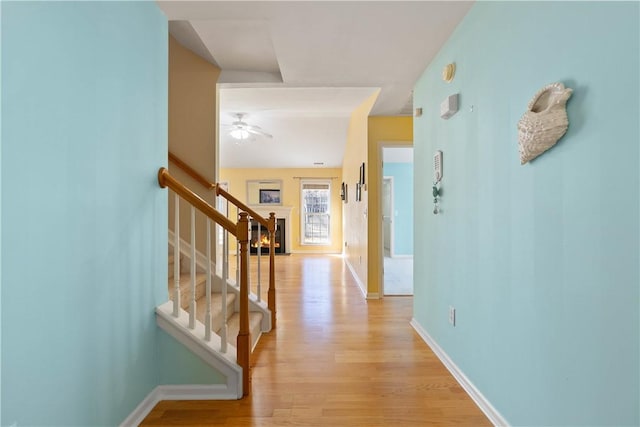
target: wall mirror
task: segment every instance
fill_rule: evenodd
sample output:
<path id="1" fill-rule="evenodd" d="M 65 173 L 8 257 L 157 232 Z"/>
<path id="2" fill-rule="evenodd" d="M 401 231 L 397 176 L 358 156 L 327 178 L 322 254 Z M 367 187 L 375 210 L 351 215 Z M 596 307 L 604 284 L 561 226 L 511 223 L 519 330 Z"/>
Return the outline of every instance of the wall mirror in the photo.
<path id="1" fill-rule="evenodd" d="M 282 180 L 247 180 L 247 205 L 282 205 Z"/>

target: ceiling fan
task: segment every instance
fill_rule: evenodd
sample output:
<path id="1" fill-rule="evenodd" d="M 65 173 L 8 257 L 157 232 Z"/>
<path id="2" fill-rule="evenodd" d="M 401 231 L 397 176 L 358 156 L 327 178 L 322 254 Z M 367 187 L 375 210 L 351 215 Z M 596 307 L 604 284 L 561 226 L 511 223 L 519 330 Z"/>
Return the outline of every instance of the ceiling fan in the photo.
<path id="1" fill-rule="evenodd" d="M 256 125 L 251 125 L 247 123 L 244 119 L 246 113 L 234 113 L 232 116 L 236 119 L 230 125 L 226 125 L 229 127 L 229 133 L 231 137 L 239 141 L 248 140 L 250 136 L 255 135 L 262 136 L 268 138 L 273 138 L 273 136 L 266 132 Z"/>

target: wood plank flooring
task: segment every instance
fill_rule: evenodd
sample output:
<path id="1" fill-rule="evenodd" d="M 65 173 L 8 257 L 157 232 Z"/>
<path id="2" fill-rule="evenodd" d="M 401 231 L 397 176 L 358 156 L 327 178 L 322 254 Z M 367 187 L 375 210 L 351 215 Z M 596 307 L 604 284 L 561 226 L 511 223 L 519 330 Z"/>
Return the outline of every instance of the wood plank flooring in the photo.
<path id="1" fill-rule="evenodd" d="M 382 300 L 366 301 L 341 258 L 337 256 L 293 256 L 276 258 L 278 328 L 261 338 L 252 359 L 253 372 L 251 397 L 236 401 L 164 401 L 159 403 L 143 422 L 144 426 L 176 425 L 185 426 L 437 426 L 483 426 L 491 424 L 408 323 L 412 316 L 412 297 L 387 297 Z"/>

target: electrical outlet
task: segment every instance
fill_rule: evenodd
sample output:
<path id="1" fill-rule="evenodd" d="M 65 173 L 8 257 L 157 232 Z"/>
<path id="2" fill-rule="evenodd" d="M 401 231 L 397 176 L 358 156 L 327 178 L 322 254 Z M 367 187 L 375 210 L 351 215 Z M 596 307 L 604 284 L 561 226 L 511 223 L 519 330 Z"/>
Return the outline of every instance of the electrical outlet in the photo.
<path id="1" fill-rule="evenodd" d="M 449 306 L 448 319 L 450 324 L 455 327 L 455 309 L 453 306 Z"/>

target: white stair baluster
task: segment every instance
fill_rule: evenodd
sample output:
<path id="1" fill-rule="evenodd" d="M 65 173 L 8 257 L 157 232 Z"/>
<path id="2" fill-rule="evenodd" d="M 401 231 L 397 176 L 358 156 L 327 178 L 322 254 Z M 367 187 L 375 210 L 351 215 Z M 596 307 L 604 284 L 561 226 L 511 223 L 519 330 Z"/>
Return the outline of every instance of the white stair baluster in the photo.
<path id="1" fill-rule="evenodd" d="M 257 254 L 257 301 L 260 302 L 261 300 L 261 262 L 262 242 L 261 223 L 256 220 L 258 228 L 257 231 L 258 235 Z"/>
<path id="2" fill-rule="evenodd" d="M 207 260 L 206 271 L 207 276 L 206 279 L 206 302 L 205 325 L 205 340 L 210 342 L 211 338 L 211 277 L 212 272 L 211 269 L 211 221 L 207 216 L 206 223 L 206 246 L 206 262 Z"/>
<path id="3" fill-rule="evenodd" d="M 222 251 L 223 261 L 223 271 L 222 275 L 223 279 L 223 282 L 225 285 L 229 276 L 229 263 L 228 242 L 227 238 L 229 233 L 221 227 L 220 228 L 223 235 L 223 247 Z M 228 217 L 228 206 L 230 202 L 226 201 L 225 210 L 225 216 Z"/>
<path id="4" fill-rule="evenodd" d="M 227 353 L 227 303 L 227 287 L 228 271 L 229 267 L 228 262 L 228 232 L 223 229 L 223 255 L 226 259 L 222 267 L 222 283 L 221 287 L 222 305 L 222 323 L 220 331 L 221 343 L 221 353 Z"/>
<path id="5" fill-rule="evenodd" d="M 247 286 L 249 294 L 251 293 L 251 270 L 250 263 L 251 257 L 250 259 L 252 233 L 251 226 L 251 221 L 248 221 L 247 223 L 249 240 L 249 244 L 246 252 L 247 264 L 247 272 L 248 270 L 247 279 Z M 259 241 L 255 244 L 259 245 Z"/>
<path id="6" fill-rule="evenodd" d="M 196 243 L 195 238 L 195 208 L 192 204 L 191 209 L 191 229 L 190 244 L 191 248 L 190 257 L 191 255 L 190 274 L 191 279 L 190 288 L 190 301 L 189 324 L 190 329 L 195 329 L 196 300 L 195 302 L 196 278 L 196 260 L 195 247 Z"/>
<path id="7" fill-rule="evenodd" d="M 173 316 L 178 318 L 180 309 L 180 249 L 179 226 L 179 207 L 180 199 L 177 193 L 175 195 L 174 207 L 175 211 L 174 216 L 174 240 L 173 244 L 174 248 L 174 278 L 173 301 Z"/>
<path id="8" fill-rule="evenodd" d="M 236 238 L 237 245 L 236 243 L 236 286 L 239 287 L 240 283 L 240 267 L 239 269 L 240 261 L 240 245 Z"/>

